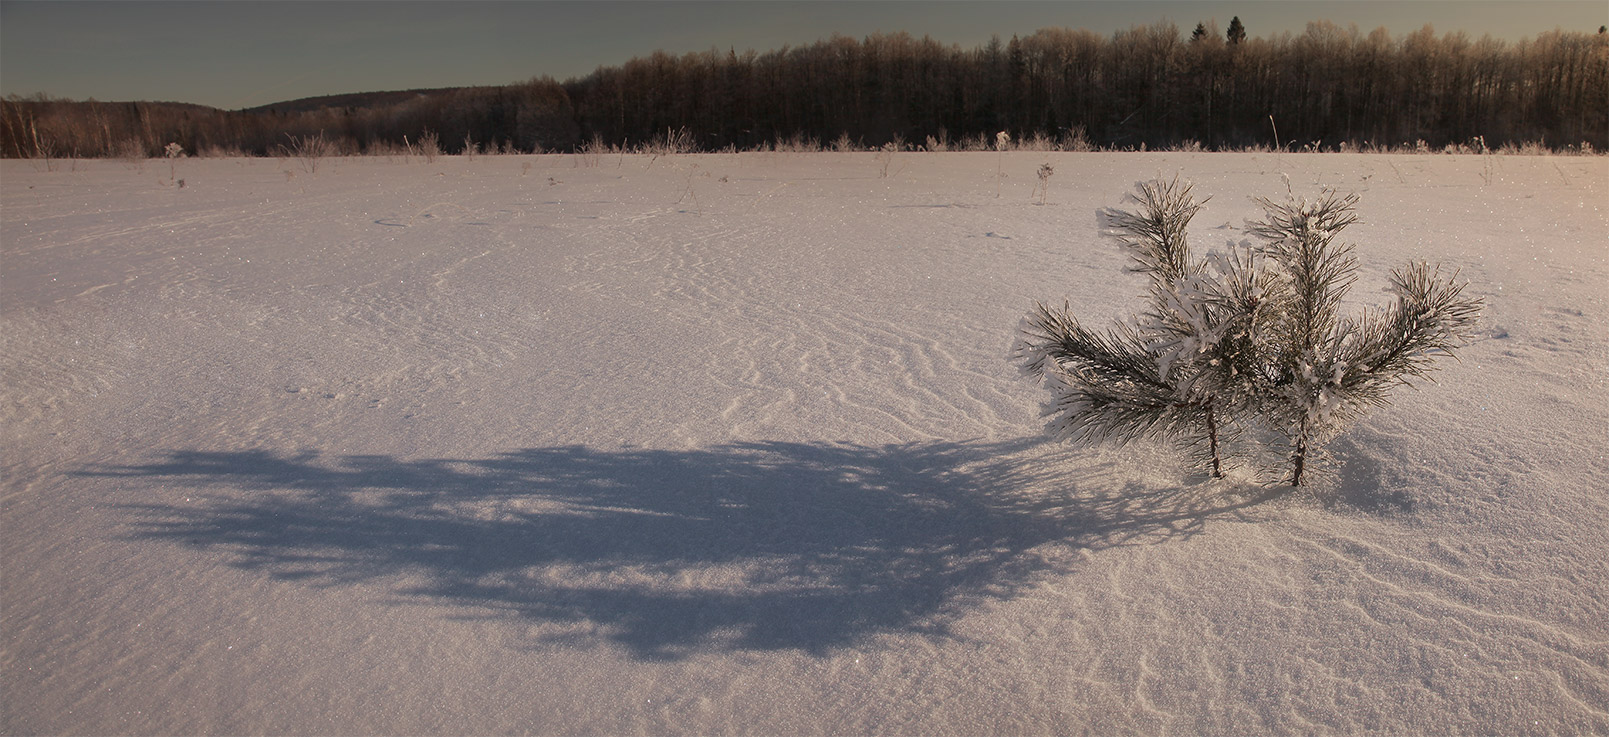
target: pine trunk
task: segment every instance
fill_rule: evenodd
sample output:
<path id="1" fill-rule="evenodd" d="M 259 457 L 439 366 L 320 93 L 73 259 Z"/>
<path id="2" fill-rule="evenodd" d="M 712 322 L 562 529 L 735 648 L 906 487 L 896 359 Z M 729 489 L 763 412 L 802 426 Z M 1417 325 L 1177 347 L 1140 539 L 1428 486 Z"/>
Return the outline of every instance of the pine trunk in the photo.
<path id="1" fill-rule="evenodd" d="M 1291 486 L 1296 487 L 1301 485 L 1305 468 L 1305 464 L 1308 447 L 1308 421 L 1304 418 L 1301 423 L 1299 434 L 1296 440 L 1293 456 L 1293 472 L 1291 480 Z"/>

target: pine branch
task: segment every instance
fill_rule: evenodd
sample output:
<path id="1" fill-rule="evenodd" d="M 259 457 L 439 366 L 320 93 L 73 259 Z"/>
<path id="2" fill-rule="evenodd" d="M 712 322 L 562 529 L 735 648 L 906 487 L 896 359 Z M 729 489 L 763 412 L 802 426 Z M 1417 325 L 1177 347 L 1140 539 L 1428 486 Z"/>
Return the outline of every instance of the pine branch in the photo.
<path id="1" fill-rule="evenodd" d="M 1326 340 L 1336 330 L 1341 299 L 1355 282 L 1357 261 L 1350 246 L 1333 242 L 1340 231 L 1358 220 L 1353 210 L 1358 200 L 1356 193 L 1340 197 L 1333 191 L 1326 191 L 1318 201 L 1310 203 L 1305 200 L 1276 203 L 1266 199 L 1255 200 L 1267 210 L 1263 221 L 1250 224 L 1248 232 L 1266 241 L 1259 250 L 1277 262 L 1289 286 L 1292 302 L 1286 313 L 1287 361 L 1293 364 Z"/>
<path id="2" fill-rule="evenodd" d="M 1466 284 L 1455 282 L 1456 277 L 1442 278 L 1439 268 L 1420 263 L 1392 273 L 1392 287 L 1398 298 L 1396 304 L 1383 313 L 1360 320 L 1355 330 L 1356 339 L 1346 344 L 1340 359 L 1345 368 L 1340 384 L 1343 391 L 1357 402 L 1378 405 L 1386 403 L 1386 395 L 1393 384 L 1412 385 L 1412 379 L 1425 377 L 1439 356 L 1454 356 L 1454 351 L 1468 340 L 1481 307 L 1480 300 L 1462 296 Z"/>
<path id="3" fill-rule="evenodd" d="M 1199 271 L 1199 267 L 1191 263 L 1185 227 L 1207 201 L 1195 202 L 1191 195 L 1192 184 L 1180 182 L 1176 176 L 1170 183 L 1154 180 L 1136 183 L 1136 192 L 1128 197 L 1141 206 L 1135 211 L 1108 209 L 1101 211 L 1103 222 L 1130 252 L 1134 271 L 1151 275 L 1154 285 L 1166 284 L 1186 278 Z"/>
<path id="4" fill-rule="evenodd" d="M 1136 330 L 1126 326 L 1105 334 L 1089 331 L 1079 324 L 1067 307 L 1057 311 L 1041 304 L 1024 322 L 1013 356 L 1025 373 L 1043 378 L 1053 394 L 1044 408 L 1052 435 L 1086 442 L 1114 441 L 1120 444 L 1153 434 L 1176 436 L 1198 421 L 1202 409 L 1176 400 L 1174 387 L 1157 372 L 1157 360 Z"/>

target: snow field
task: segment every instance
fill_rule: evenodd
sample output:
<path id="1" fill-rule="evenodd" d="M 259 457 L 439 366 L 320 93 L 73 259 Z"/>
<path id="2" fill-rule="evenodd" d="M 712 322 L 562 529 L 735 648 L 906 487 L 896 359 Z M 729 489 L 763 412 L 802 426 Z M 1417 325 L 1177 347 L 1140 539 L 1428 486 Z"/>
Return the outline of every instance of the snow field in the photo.
<path id="1" fill-rule="evenodd" d="M 56 173 L 0 161 L 0 494 L 0 733 L 1589 733 L 1609 730 L 1609 496 L 1608 160 L 1596 157 L 1014 153 L 897 154 L 885 179 L 872 153 L 605 157 L 591 168 L 571 156 L 324 160 L 315 175 L 274 160 L 180 160 L 174 187 L 164 163 L 81 162 Z M 1134 314 L 1144 286 L 1094 220 L 1142 179 L 1178 173 L 1211 200 L 1192 225 L 1198 250 L 1240 240 L 1255 197 L 1358 190 L 1360 222 L 1346 230 L 1362 265 L 1349 310 L 1384 304 L 1387 273 L 1411 258 L 1456 267 L 1487 302 L 1478 340 L 1329 446 L 1340 463 L 1302 492 L 1208 479 L 1161 446 L 1074 448 L 1042 441 L 1036 407 L 1046 396 L 1005 360 L 1014 326 L 1035 300 L 1066 301 L 1092 326 Z M 1055 165 L 1046 206 L 1033 193 L 1046 160 Z"/>

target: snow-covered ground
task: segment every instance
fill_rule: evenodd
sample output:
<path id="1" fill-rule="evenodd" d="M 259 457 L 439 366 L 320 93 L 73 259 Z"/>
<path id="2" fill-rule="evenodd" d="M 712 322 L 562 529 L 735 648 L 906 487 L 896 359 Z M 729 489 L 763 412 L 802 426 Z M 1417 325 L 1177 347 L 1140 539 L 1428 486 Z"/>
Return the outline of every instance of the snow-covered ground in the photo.
<path id="1" fill-rule="evenodd" d="M 0 162 L 0 368 L 3 372 L 0 630 L 0 733 L 949 734 L 1028 733 L 1606 733 L 1609 720 L 1609 158 L 1045 153 L 898 154 L 883 178 L 872 153 L 605 157 L 590 168 L 573 156 L 323 160 L 315 173 L 275 160 L 178 160 L 172 185 L 167 162 Z M 1329 444 L 1338 464 L 1302 491 L 1206 478 L 1165 446 L 1075 447 L 1043 440 L 1037 406 L 1047 395 L 1006 361 L 1015 326 L 1036 300 L 1063 301 L 1095 326 L 1135 313 L 1145 287 L 1095 222 L 1141 179 L 1179 174 L 1212 199 L 1193 225 L 1198 249 L 1241 239 L 1256 197 L 1358 190 L 1362 222 L 1346 231 L 1363 264 L 1349 309 L 1385 304 L 1387 271 L 1413 258 L 1457 268 L 1487 304 L 1477 339 L 1438 373 Z M 1036 168 L 1053 163 L 1047 204 L 1038 204 Z"/>

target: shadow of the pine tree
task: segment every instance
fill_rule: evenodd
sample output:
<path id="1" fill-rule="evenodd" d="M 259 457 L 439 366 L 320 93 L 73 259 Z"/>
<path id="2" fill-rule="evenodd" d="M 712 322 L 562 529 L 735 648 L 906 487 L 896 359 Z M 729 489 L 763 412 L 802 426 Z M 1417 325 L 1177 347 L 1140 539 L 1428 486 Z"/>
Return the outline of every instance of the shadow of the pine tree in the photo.
<path id="1" fill-rule="evenodd" d="M 1004 443 L 940 443 L 871 447 L 833 444 L 749 443 L 699 450 L 601 450 L 577 447 L 527 449 L 482 459 L 405 460 L 361 455 L 328 462 L 312 454 L 287 457 L 265 452 L 172 452 L 161 463 L 88 469 L 84 475 L 146 477 L 193 485 L 199 495 L 193 504 L 133 506 L 135 537 L 224 550 L 238 566 L 314 586 L 379 583 L 400 598 L 462 605 L 468 613 L 539 620 L 547 631 L 613 639 L 643 658 L 676 658 L 703 649 L 797 649 L 820 653 L 884 631 L 942 632 L 955 615 L 977 602 L 1006 597 L 1056 571 L 1043 551 L 1160 542 L 1195 533 L 1212 518 L 1231 515 L 1268 497 L 1226 495 L 1211 487 L 1147 488 L 1086 467 L 1083 478 L 1055 478 L 1059 471 L 1022 459 L 1041 444 L 1037 439 Z"/>

